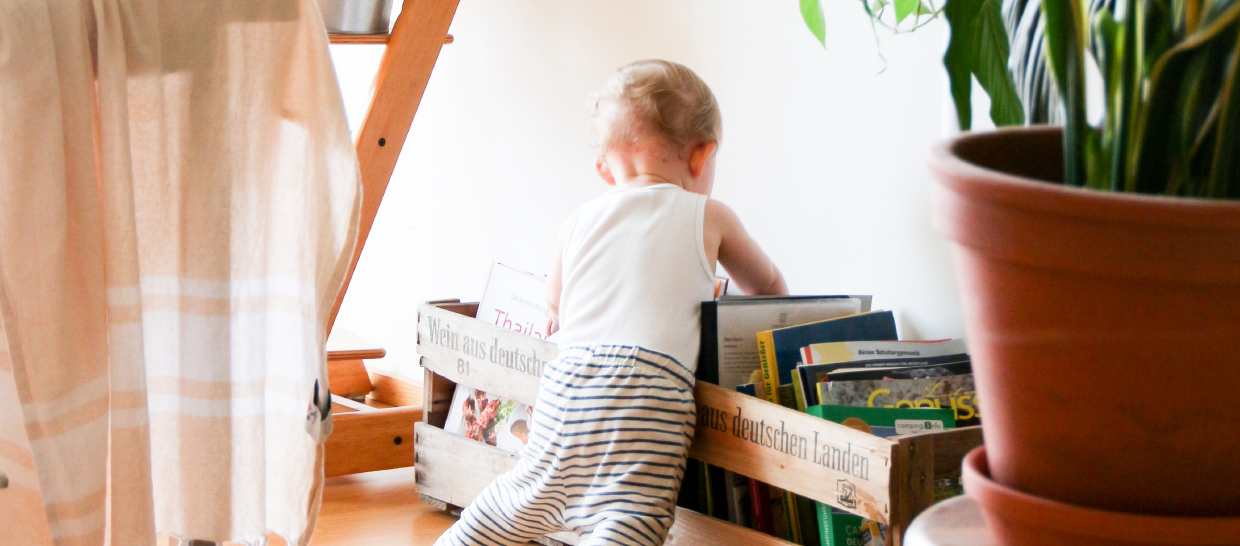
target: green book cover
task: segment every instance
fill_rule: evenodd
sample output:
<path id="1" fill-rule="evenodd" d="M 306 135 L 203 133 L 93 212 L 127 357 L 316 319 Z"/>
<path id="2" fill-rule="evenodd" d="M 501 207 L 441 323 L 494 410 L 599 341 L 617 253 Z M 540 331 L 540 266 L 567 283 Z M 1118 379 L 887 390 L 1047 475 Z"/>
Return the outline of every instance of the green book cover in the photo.
<path id="1" fill-rule="evenodd" d="M 805 408 L 808 414 L 882 437 L 936 430 L 955 428 L 954 412 L 950 409 L 928 409 L 882 408 L 816 405 Z M 816 503 L 820 541 L 821 546 L 875 546 L 885 542 L 886 526 L 860 516 L 820 503 Z"/>
<path id="2" fill-rule="evenodd" d="M 980 416 L 975 397 L 975 390 L 973 373 L 960 375 L 906 379 L 834 381 L 817 384 L 821 403 L 829 405 L 903 409 L 913 408 L 953 409 L 957 426 L 970 426 L 980 424 Z"/>

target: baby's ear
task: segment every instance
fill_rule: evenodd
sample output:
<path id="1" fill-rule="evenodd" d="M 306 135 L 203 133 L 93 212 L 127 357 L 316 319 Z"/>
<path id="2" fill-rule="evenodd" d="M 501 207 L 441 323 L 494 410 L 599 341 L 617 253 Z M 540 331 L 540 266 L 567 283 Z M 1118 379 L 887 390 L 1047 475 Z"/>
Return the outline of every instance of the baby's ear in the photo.
<path id="1" fill-rule="evenodd" d="M 600 157 L 596 159 L 596 169 L 601 178 L 609 185 L 615 186 L 616 182 L 614 176 L 604 158 Z"/>
<path id="2" fill-rule="evenodd" d="M 704 142 L 695 146 L 690 153 L 689 158 L 690 175 L 695 178 L 700 177 L 708 159 L 714 154 L 717 149 L 717 142 Z"/>

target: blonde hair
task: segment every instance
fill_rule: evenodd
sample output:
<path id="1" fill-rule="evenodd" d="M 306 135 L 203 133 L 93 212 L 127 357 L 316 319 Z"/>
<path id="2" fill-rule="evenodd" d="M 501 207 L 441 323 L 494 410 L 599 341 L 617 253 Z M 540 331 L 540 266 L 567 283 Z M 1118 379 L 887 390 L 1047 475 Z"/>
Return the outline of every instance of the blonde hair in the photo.
<path id="1" fill-rule="evenodd" d="M 678 156 L 683 155 L 687 147 L 705 142 L 717 143 L 721 140 L 722 126 L 720 110 L 711 89 L 691 70 L 680 64 L 662 60 L 642 60 L 620 68 L 602 89 L 592 95 L 588 102 L 599 140 L 599 157 L 617 148 L 635 145 L 648 137 L 658 138 Z"/>

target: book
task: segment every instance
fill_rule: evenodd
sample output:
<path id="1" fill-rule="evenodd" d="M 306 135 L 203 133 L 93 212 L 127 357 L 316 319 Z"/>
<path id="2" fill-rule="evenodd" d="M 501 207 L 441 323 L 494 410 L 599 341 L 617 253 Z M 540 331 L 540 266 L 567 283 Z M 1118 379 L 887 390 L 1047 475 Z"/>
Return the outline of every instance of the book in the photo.
<path id="1" fill-rule="evenodd" d="M 907 358 L 919 358 L 968 353 L 963 339 L 948 339 L 933 341 L 847 341 L 811 344 L 802 348 L 802 363 L 810 365 L 878 359 Z"/>
<path id="2" fill-rule="evenodd" d="M 545 276 L 524 272 L 494 261 L 475 317 L 479 320 L 541 339 L 545 339 L 548 315 L 548 307 L 546 301 L 546 281 Z"/>
<path id="3" fill-rule="evenodd" d="M 769 535 L 784 539 L 790 539 L 786 508 L 786 496 L 782 490 L 755 479 L 748 479 L 750 491 L 749 496 L 751 507 L 751 518 L 754 529 Z M 747 379 L 751 382 L 736 387 L 737 392 L 755 397 L 760 397 L 754 382 L 759 379 L 759 375 L 756 371 Z"/>
<path id="4" fill-rule="evenodd" d="M 885 438 L 894 436 L 957 428 L 954 413 L 950 408 L 934 409 L 885 408 L 821 405 L 809 406 L 805 413 L 864 432 Z"/>
<path id="5" fill-rule="evenodd" d="M 788 540 L 797 544 L 810 545 L 819 544 L 819 533 L 815 513 L 814 501 L 790 491 L 783 490 L 785 512 L 789 533 Z M 781 403 L 787 408 L 799 411 L 804 411 L 797 408 L 793 394 L 794 384 L 780 385 Z"/>
<path id="6" fill-rule="evenodd" d="M 959 375 L 910 379 L 870 380 L 821 382 L 817 384 L 819 398 L 822 404 L 882 408 L 929 408 L 954 410 L 956 426 L 970 426 L 980 424 L 980 414 L 976 399 L 973 373 Z"/>
<path id="7" fill-rule="evenodd" d="M 876 311 L 759 332 L 756 336 L 760 366 L 763 372 L 763 384 L 767 401 L 780 404 L 778 386 L 792 383 L 791 376 L 800 360 L 801 349 L 809 344 L 839 341 L 869 341 L 896 340 L 897 334 L 893 314 L 889 311 Z"/>
<path id="8" fill-rule="evenodd" d="M 827 381 L 851 381 L 881 379 L 914 379 L 968 374 L 972 373 L 970 360 L 966 356 L 962 359 L 957 361 L 932 364 L 883 368 L 848 368 L 831 371 L 827 375 Z"/>
<path id="9" fill-rule="evenodd" d="M 760 331 L 868 312 L 872 298 L 868 296 L 816 296 L 754 297 L 725 295 L 714 301 L 702 303 L 701 345 L 697 369 L 697 379 L 729 389 L 748 382 L 749 374 L 761 368 L 755 334 Z"/>
<path id="10" fill-rule="evenodd" d="M 445 422 L 444 431 L 497 447 L 511 453 L 518 453 L 528 442 L 532 419 L 532 408 L 519 402 L 489 395 L 485 392 L 458 384 Z"/>
<path id="11" fill-rule="evenodd" d="M 532 408 L 518 402 L 489 394 L 457 383 L 444 428 L 445 431 L 516 453 L 528 442 L 532 412 Z M 475 318 L 505 328 L 541 339 L 545 337 L 547 310 L 545 299 L 545 277 L 520 271 L 494 261 Z"/>
<path id="12" fill-rule="evenodd" d="M 805 413 L 882 437 L 888 437 L 903 434 L 955 428 L 953 413 L 947 409 L 897 409 L 816 405 L 807 408 Z M 850 546 L 863 545 L 876 546 L 884 542 L 887 530 L 886 526 L 858 515 L 820 503 L 814 503 L 821 546 Z"/>
<path id="13" fill-rule="evenodd" d="M 818 396 L 818 383 L 828 381 L 829 375 L 833 372 L 848 370 L 875 369 L 889 369 L 907 367 L 929 366 L 939 364 L 947 364 L 969 360 L 968 354 L 954 354 L 917 358 L 894 358 L 841 362 L 826 364 L 803 364 L 798 366 L 794 375 L 800 378 L 797 382 L 801 389 L 799 395 L 807 400 L 809 405 L 821 403 Z"/>

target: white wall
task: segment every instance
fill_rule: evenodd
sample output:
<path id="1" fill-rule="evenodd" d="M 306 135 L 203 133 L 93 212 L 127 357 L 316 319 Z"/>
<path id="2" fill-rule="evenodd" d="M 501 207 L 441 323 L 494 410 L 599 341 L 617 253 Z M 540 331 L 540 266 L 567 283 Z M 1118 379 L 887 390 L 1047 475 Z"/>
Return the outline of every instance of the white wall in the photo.
<path id="1" fill-rule="evenodd" d="M 595 174 L 584 100 L 619 66 L 643 58 L 664 58 L 689 65 L 710 84 L 722 106 L 724 133 L 714 196 L 731 206 L 784 272 L 794 293 L 874 294 L 875 307 L 895 310 L 904 340 L 963 336 L 961 311 L 946 243 L 929 227 L 929 177 L 924 154 L 946 131 L 941 56 L 947 28 L 939 21 L 910 35 L 882 35 L 879 47 L 858 1 L 825 2 L 829 38 L 825 53 L 804 27 L 795 1 L 621 0 L 462 0 L 451 30 L 457 41 L 443 49 L 339 316 L 338 325 L 388 349 L 389 357 L 378 362 L 414 373 L 416 305 L 423 300 L 452 297 L 477 300 L 492 260 L 545 273 L 559 223 L 575 206 L 607 189 Z M 382 51 L 378 46 L 332 46 L 351 122 L 356 129 L 367 107 L 370 82 Z"/>

